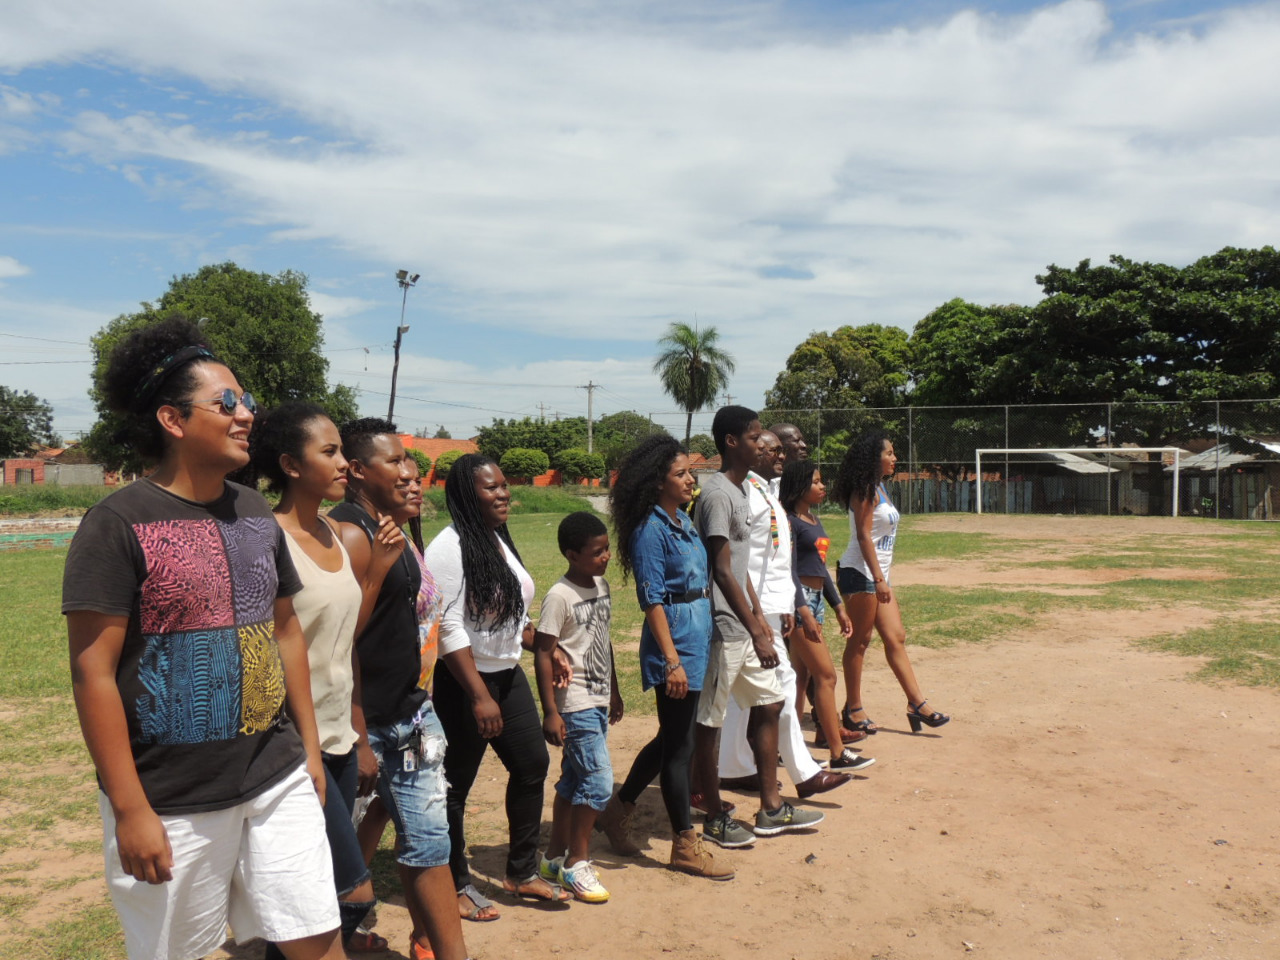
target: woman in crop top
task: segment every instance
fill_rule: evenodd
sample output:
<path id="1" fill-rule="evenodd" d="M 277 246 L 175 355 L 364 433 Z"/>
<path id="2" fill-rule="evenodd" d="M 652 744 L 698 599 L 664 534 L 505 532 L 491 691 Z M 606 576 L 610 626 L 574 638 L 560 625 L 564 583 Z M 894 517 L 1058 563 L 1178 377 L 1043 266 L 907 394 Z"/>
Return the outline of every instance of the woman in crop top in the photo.
<path id="1" fill-rule="evenodd" d="M 326 776 L 325 828 L 332 859 L 344 943 L 349 943 L 375 902 L 372 881 L 351 820 L 357 789 L 357 733 L 352 720 L 354 638 L 364 596 L 334 523 L 318 513 L 322 501 L 342 501 L 347 488 L 347 464 L 337 428 L 319 405 L 291 401 L 257 418 L 250 439 L 251 466 L 256 475 L 266 479 L 270 489 L 282 495 L 274 514 L 304 588 L 292 600 L 306 640 L 311 685 Z M 386 525 L 376 538 L 372 561 L 383 575 L 400 554 L 404 538 L 393 525 Z M 272 946 L 268 947 L 267 959 L 283 956 Z"/>
<path id="2" fill-rule="evenodd" d="M 841 464 L 835 488 L 836 499 L 847 506 L 851 530 L 850 545 L 839 561 L 836 579 L 854 630 L 842 655 L 847 695 L 842 719 L 848 728 L 874 735 L 878 729 L 862 707 L 861 686 L 864 658 L 874 628 L 884 642 L 886 658 L 908 699 L 907 717 L 913 732 L 919 732 L 922 724 L 937 728 L 951 719 L 940 712 L 924 712 L 925 700 L 907 653 L 900 609 L 888 579 L 900 514 L 884 490 L 883 479 L 894 474 L 897 462 L 892 442 L 884 432 L 872 431 L 865 434 L 848 450 Z"/>
<path id="3" fill-rule="evenodd" d="M 813 615 L 819 638 L 824 617 L 824 599 L 836 613 L 841 635 L 848 641 L 853 629 L 826 565 L 829 542 L 821 522 L 812 510 L 825 499 L 826 491 L 818 465 L 812 460 L 788 463 L 781 477 L 779 499 L 788 515 L 793 542 L 795 573 L 801 584 L 808 609 Z M 835 698 L 835 668 L 825 641 L 811 643 L 793 633 L 790 649 L 797 660 L 797 697 L 804 697 L 805 677 L 813 679 L 814 712 L 820 731 L 819 746 L 825 744 L 830 752 L 830 769 L 848 771 L 871 765 L 872 761 L 845 748 L 844 744 L 863 740 L 867 734 L 843 729 Z M 802 612 L 798 610 L 797 627 Z"/>

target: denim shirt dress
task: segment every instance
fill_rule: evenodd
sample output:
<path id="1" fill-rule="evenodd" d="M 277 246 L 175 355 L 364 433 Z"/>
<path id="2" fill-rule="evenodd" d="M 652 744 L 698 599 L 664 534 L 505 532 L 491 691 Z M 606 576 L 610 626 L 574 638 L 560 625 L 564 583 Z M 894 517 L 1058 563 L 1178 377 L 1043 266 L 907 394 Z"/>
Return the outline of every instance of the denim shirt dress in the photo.
<path id="1" fill-rule="evenodd" d="M 675 521 L 660 507 L 655 506 L 651 515 L 632 535 L 631 554 L 638 600 L 642 608 L 662 603 L 672 638 L 692 691 L 701 691 L 706 671 L 712 627 L 710 599 L 706 597 L 683 603 L 671 603 L 671 599 L 696 591 L 705 591 L 709 584 L 707 555 L 703 544 L 686 514 L 677 511 Z M 644 690 L 666 683 L 665 658 L 646 621 L 642 630 L 639 652 Z"/>

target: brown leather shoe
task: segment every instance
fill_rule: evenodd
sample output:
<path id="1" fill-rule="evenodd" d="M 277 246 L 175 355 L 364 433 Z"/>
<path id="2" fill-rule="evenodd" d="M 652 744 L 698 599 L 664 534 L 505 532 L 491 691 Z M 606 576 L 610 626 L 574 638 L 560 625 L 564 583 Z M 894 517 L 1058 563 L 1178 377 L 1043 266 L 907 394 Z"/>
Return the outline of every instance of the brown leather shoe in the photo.
<path id="1" fill-rule="evenodd" d="M 729 789 L 753 792 L 757 792 L 760 788 L 760 781 L 758 773 L 739 777 L 723 777 L 719 780 L 721 789 Z"/>
<path id="2" fill-rule="evenodd" d="M 796 785 L 797 793 L 800 799 L 806 799 L 812 796 L 832 790 L 849 782 L 852 778 L 850 774 L 837 773 L 827 770 L 819 770 L 815 775 Z"/>
<path id="3" fill-rule="evenodd" d="M 675 834 L 669 865 L 672 869 L 713 880 L 724 881 L 731 880 L 735 876 L 733 869 L 723 860 L 717 862 L 712 852 L 692 830 Z"/>
<path id="4" fill-rule="evenodd" d="M 842 726 L 841 731 L 841 737 L 844 745 L 856 743 L 866 739 L 868 734 L 864 731 L 854 731 Z M 820 749 L 828 749 L 827 739 L 820 727 L 815 733 L 814 740 L 814 747 Z"/>
<path id="5" fill-rule="evenodd" d="M 624 802 L 616 794 L 601 815 L 596 819 L 595 829 L 604 832 L 613 850 L 620 855 L 635 856 L 640 853 L 640 848 L 632 833 L 633 824 L 636 811 L 636 805 Z"/>

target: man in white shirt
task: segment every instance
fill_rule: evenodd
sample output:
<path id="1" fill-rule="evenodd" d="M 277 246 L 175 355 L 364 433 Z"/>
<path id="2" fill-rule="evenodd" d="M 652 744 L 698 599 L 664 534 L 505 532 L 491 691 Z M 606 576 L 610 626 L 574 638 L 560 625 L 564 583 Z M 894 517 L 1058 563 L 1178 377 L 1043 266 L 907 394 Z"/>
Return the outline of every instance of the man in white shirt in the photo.
<path id="1" fill-rule="evenodd" d="M 779 749 L 788 773 L 802 799 L 840 787 L 851 780 L 850 775 L 823 770 L 809 753 L 795 708 L 796 678 L 783 638 L 791 631 L 797 606 L 797 582 L 792 571 L 791 536 L 786 514 L 769 485 L 780 476 L 785 457 L 780 439 L 767 430 L 760 439 L 760 455 L 756 469 L 747 474 L 747 487 L 750 516 L 748 576 L 771 629 L 778 658 L 776 673 L 784 693 L 784 704 L 779 721 Z M 722 786 L 756 790 L 758 786 L 753 753 L 747 738 L 748 714 L 731 699 L 720 740 L 719 761 Z"/>

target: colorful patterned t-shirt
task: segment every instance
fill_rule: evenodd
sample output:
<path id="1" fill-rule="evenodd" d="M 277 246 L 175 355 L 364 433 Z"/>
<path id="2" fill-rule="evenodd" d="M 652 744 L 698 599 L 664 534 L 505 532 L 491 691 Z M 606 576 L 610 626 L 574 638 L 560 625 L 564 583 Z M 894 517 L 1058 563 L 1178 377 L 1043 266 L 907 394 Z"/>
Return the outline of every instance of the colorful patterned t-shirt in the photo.
<path id="1" fill-rule="evenodd" d="M 228 482 L 223 496 L 210 504 L 187 501 L 143 479 L 106 498 L 85 515 L 69 551 L 63 581 L 63 612 L 90 611 L 130 618 L 115 677 L 125 711 L 134 761 L 150 805 L 159 813 L 187 813 L 231 807 L 270 787 L 302 761 L 305 751 L 284 710 L 284 678 L 274 632 L 274 603 L 302 588 L 280 530 L 260 493 Z"/>

